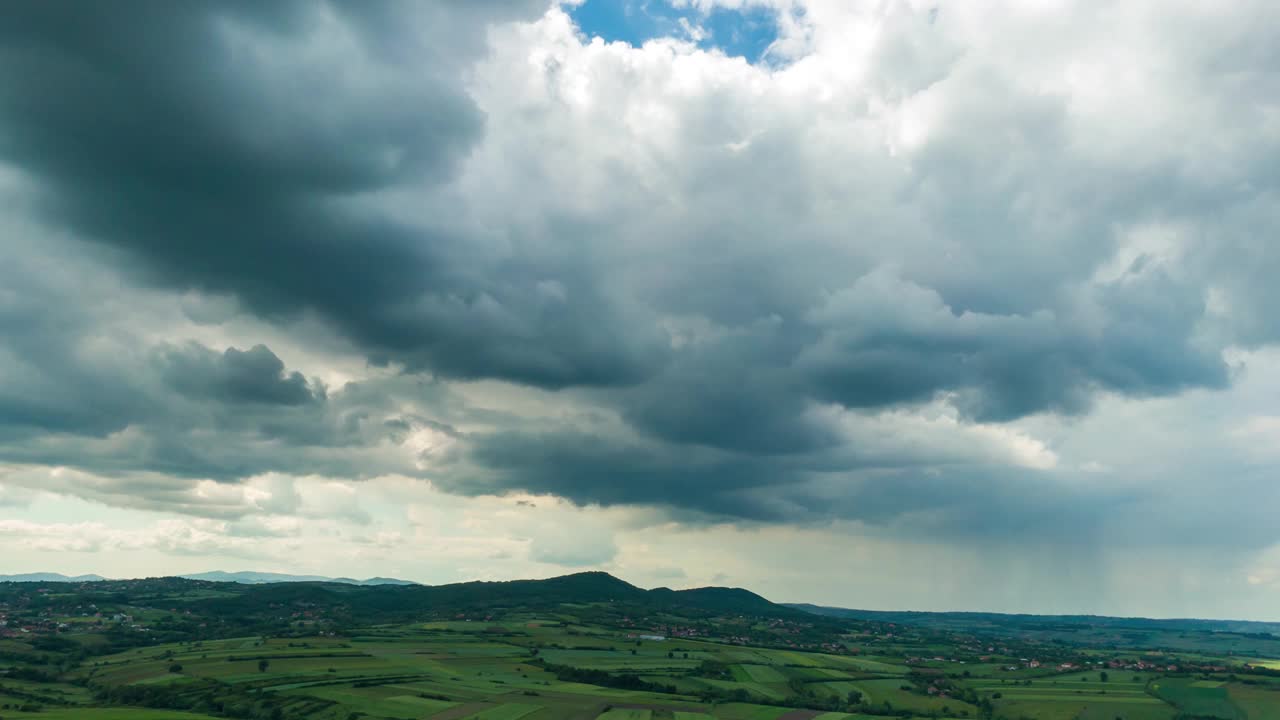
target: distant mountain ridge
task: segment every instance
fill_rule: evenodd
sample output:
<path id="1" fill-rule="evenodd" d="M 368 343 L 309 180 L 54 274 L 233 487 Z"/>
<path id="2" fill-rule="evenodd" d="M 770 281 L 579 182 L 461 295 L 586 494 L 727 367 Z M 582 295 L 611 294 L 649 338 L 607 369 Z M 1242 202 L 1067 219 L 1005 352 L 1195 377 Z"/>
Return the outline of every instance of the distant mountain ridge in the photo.
<path id="1" fill-rule="evenodd" d="M 295 575 L 283 573 L 241 571 L 237 572 L 211 571 L 203 573 L 180 575 L 184 579 L 218 582 L 230 582 L 244 584 L 264 584 L 302 582 L 319 582 L 366 586 L 389 585 L 400 585 L 407 586 L 420 584 L 412 581 L 381 577 L 375 577 L 362 580 L 344 577 L 332 577 L 312 575 Z"/>
<path id="2" fill-rule="evenodd" d="M 1086 628 L 1110 629 L 1119 628 L 1132 628 L 1158 630 L 1280 634 L 1280 623 L 1272 622 L 1222 619 L 1125 617 L 1096 615 L 1053 615 L 959 611 L 878 611 L 822 606 L 805 603 L 783 603 L 787 607 L 822 616 L 856 620 L 895 623 L 948 630 L 1040 631 Z"/>
<path id="3" fill-rule="evenodd" d="M 667 607 L 699 610 L 705 613 L 785 617 L 793 620 L 825 618 L 907 624 L 943 630 L 973 632 L 1056 632 L 1092 628 L 1100 630 L 1132 629 L 1225 632 L 1280 637 L 1280 622 L 1201 619 L 1161 619 L 1091 615 L 1047 615 L 970 612 L 878 611 L 821 606 L 804 603 L 775 603 L 744 588 L 707 587 L 678 590 L 662 587 L 646 590 L 599 570 L 536 580 L 474 581 L 432 586 L 381 576 L 362 580 L 282 573 L 214 571 L 188 575 L 114 581 L 95 574 L 72 576 L 49 572 L 0 575 L 0 582 L 102 583 L 101 592 L 124 590 L 139 583 L 214 582 L 245 586 L 233 596 L 201 602 L 232 612 L 250 612 L 259 603 L 297 601 L 346 603 L 356 615 L 393 609 L 407 614 L 446 609 L 469 610 L 530 605 L 544 606 L 565 603 L 613 602 L 653 609 Z"/>
<path id="4" fill-rule="evenodd" d="M 242 571 L 237 572 L 212 571 L 201 573 L 173 576 L 191 580 L 248 584 L 265 584 L 307 582 L 334 583 L 362 586 L 396 585 L 401 586 L 419 585 L 415 582 L 393 578 L 375 577 L 362 580 L 344 577 L 337 578 L 314 575 L 296 575 L 281 573 Z M 69 576 L 60 573 L 44 572 L 18 574 L 0 575 L 0 582 L 66 582 L 71 583 L 108 581 L 109 579 L 97 574 Z"/>
<path id="5" fill-rule="evenodd" d="M 92 574 L 73 576 L 69 576 L 58 573 L 42 572 L 31 573 L 0 575 L 0 582 L 95 582 L 107 580 L 103 576 Z"/>

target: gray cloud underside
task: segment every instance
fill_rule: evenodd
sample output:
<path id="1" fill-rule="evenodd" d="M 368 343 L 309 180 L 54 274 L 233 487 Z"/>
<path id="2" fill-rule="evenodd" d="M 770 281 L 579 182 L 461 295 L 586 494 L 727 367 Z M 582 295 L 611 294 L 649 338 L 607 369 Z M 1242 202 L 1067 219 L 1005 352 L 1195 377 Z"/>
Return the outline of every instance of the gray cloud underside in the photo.
<path id="1" fill-rule="evenodd" d="M 637 160 L 568 139 L 609 121 L 649 101 L 613 75 L 608 113 L 538 130 L 568 86 L 553 63 L 527 71 L 552 99 L 524 108 L 512 93 L 469 89 L 465 77 L 486 55 L 486 26 L 537 17 L 542 2 L 130 4 L 43 2 L 12 7 L 0 29 L 0 156 L 29 188 L 35 218 L 74 240 L 19 244 L 0 306 L 6 376 L 21 379 L 0 387 L 0 460 L 76 467 L 121 478 L 144 472 L 231 482 L 268 471 L 360 477 L 389 472 L 424 476 L 457 493 L 544 491 L 589 504 L 656 504 L 714 519 L 904 522 L 942 534 L 1035 533 L 1057 512 L 1087 533 L 1106 507 L 1120 513 L 1149 497 L 981 456 L 887 450 L 844 431 L 816 409 L 832 407 L 864 416 L 946 400 L 966 423 L 1004 423 L 1040 413 L 1087 414 L 1099 393 L 1151 398 L 1230 385 L 1223 349 L 1276 342 L 1280 254 L 1265 236 L 1280 215 L 1274 184 L 1278 145 L 1245 87 L 1274 87 L 1279 62 L 1246 12 L 1215 44 L 1173 16 L 1163 21 L 1203 124 L 1176 128 L 1188 137 L 1221 136 L 1225 161 L 1194 144 L 1112 158 L 1094 150 L 1068 99 L 1023 88 L 998 63 L 912 45 L 911 27 L 890 27 L 881 60 L 885 98 L 942 87 L 944 125 L 907 162 L 873 142 L 835 142 L 868 130 L 861 110 L 829 127 L 831 147 L 805 140 L 817 120 L 798 112 L 762 117 L 750 92 L 730 87 L 678 106 L 677 152 Z M 156 343 L 108 360 L 84 349 L 99 320 L 68 286 L 50 289 L 38 266 L 61 251 L 142 287 L 230 295 L 248 312 L 286 329 L 313 314 L 373 364 L 395 369 L 380 380 L 331 389 L 287 367 L 269 347 Z M 466 408 L 444 382 L 482 378 L 551 390 L 610 419 L 600 428 L 586 412 L 560 426 Z M 1125 257 L 1131 236 L 1150 227 L 1192 238 L 1176 261 L 1140 249 Z M 402 448 L 407 436 L 424 427 L 444 432 L 456 443 L 428 469 Z M 571 203 L 577 167 L 599 175 L 587 209 Z M 505 184 L 473 197 L 465 184 L 497 167 Z"/>
<path id="2" fill-rule="evenodd" d="M 108 5 L 56 2 L 26 7 L 5 24 L 3 37 L 0 145 L 8 159 L 35 178 L 44 190 L 45 213 L 91 240 L 127 250 L 145 282 L 233 293 L 257 313 L 278 318 L 314 309 L 366 348 L 372 358 L 459 377 L 496 376 L 549 386 L 627 381 L 641 372 L 647 356 L 636 333 L 622 331 L 590 274 L 583 273 L 571 289 L 585 301 L 566 306 L 541 298 L 536 267 L 525 267 L 517 258 L 487 257 L 445 228 L 390 218 L 362 200 L 370 194 L 414 182 L 433 183 L 448 176 L 483 134 L 484 118 L 457 81 L 460 63 L 478 53 L 486 20 L 525 15 L 539 3 L 346 3 L 196 4 L 137 3 L 128 14 Z"/>

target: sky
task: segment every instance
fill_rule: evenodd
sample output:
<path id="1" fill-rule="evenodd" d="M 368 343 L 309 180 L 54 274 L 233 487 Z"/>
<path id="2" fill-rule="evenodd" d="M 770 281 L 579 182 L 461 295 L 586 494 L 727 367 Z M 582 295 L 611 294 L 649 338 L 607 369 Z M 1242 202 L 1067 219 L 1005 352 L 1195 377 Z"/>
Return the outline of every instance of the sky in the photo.
<path id="1" fill-rule="evenodd" d="M 465 0 L 247 3 L 50 1 L 10 7 L 0 37 L 0 573 L 52 571 L 126 577 L 224 569 L 403 578 L 432 584 L 604 570 L 644 587 L 744 586 L 775 600 L 870 608 L 1280 619 L 1280 242 L 1280 10 L 1272 0 L 1080 2 L 1049 0 Z"/>

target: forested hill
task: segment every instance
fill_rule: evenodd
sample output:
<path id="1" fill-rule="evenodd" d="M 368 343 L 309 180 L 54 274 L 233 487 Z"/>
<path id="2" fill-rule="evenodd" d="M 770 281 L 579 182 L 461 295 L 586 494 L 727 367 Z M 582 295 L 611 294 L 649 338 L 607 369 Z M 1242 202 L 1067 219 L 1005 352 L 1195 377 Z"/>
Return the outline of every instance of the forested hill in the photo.
<path id="1" fill-rule="evenodd" d="M 50 584 L 50 597 L 76 598 L 82 604 L 93 602 L 122 603 L 144 607 L 171 606 L 175 598 L 195 614 L 248 621 L 282 617 L 283 609 L 360 623 L 401 621 L 430 616 L 497 612 L 516 609 L 547 609 L 566 604 L 596 606 L 596 611 L 615 615 L 665 613 L 689 618 L 734 615 L 787 619 L 822 624 L 815 616 L 777 604 L 742 588 L 709 587 L 684 590 L 664 588 L 645 590 L 603 572 L 585 572 L 546 579 L 493 582 L 476 581 L 442 585 L 357 585 L 339 582 L 288 582 L 249 584 L 173 577 Z M 0 584 L 0 595 L 23 588 L 30 590 L 34 583 Z"/>
<path id="2" fill-rule="evenodd" d="M 464 612 L 490 609 L 545 608 L 565 604 L 607 603 L 622 609 L 630 607 L 649 612 L 663 610 L 687 614 L 733 614 L 793 618 L 813 617 L 799 611 L 776 604 L 744 589 L 711 587 L 685 590 L 662 588 L 647 591 L 603 572 L 586 572 L 547 579 L 494 582 L 477 581 L 435 586 L 355 586 L 326 583 L 298 583 L 240 586 L 234 596 L 201 602 L 212 611 L 238 612 L 278 603 L 305 601 L 321 605 L 342 605 L 355 617 L 369 619 L 375 616 L 409 616 L 426 612 Z"/>

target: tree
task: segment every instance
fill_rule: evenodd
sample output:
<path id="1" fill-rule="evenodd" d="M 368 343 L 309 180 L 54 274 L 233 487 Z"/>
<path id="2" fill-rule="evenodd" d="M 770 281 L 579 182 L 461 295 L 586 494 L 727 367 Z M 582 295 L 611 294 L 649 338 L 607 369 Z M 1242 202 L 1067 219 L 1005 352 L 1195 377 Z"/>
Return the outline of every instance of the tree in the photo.
<path id="1" fill-rule="evenodd" d="M 268 660 L 264 659 L 260 659 L 258 663 L 258 668 L 259 672 L 266 672 L 270 664 Z"/>
<path id="2" fill-rule="evenodd" d="M 856 690 L 850 690 L 847 695 L 846 700 L 848 705 L 857 705 L 861 703 L 862 699 L 862 693 Z"/>
<path id="3" fill-rule="evenodd" d="M 1107 682 L 1109 678 L 1109 674 L 1105 671 L 1101 671 L 1099 674 L 1099 678 L 1101 682 Z"/>
<path id="4" fill-rule="evenodd" d="M 174 663 L 169 666 L 168 671 L 171 673 L 179 673 L 182 671 L 183 667 L 180 663 Z"/>

